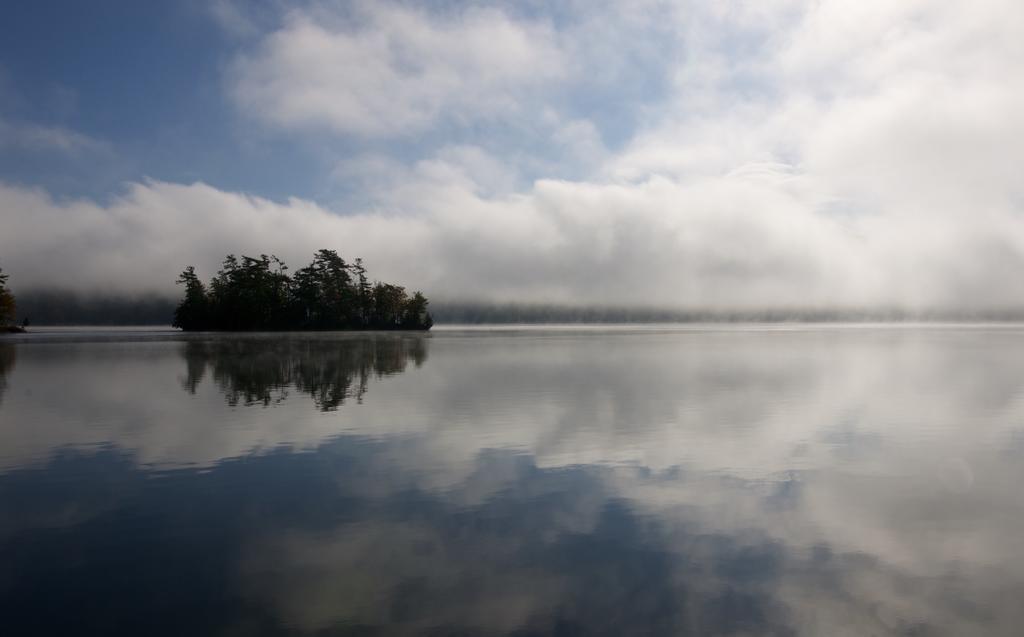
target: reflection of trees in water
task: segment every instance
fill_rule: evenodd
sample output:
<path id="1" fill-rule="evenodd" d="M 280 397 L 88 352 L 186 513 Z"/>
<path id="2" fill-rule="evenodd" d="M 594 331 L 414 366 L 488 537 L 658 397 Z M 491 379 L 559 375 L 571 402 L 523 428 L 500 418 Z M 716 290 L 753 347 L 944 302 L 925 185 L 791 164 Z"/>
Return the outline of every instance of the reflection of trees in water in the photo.
<path id="1" fill-rule="evenodd" d="M 7 376 L 13 368 L 16 360 L 15 349 L 12 345 L 0 343 L 0 400 L 2 400 L 7 384 Z"/>
<path id="2" fill-rule="evenodd" d="M 263 339 L 245 338 L 187 342 L 183 350 L 188 372 L 182 384 L 187 391 L 194 394 L 208 370 L 232 407 L 239 404 L 267 406 L 287 399 L 290 388 L 311 396 L 322 411 L 334 410 L 351 397 L 360 402 L 372 375 L 378 378 L 404 372 L 410 360 L 418 367 L 427 359 L 426 338 L 382 335 L 363 338 L 327 340 L 279 338 Z"/>

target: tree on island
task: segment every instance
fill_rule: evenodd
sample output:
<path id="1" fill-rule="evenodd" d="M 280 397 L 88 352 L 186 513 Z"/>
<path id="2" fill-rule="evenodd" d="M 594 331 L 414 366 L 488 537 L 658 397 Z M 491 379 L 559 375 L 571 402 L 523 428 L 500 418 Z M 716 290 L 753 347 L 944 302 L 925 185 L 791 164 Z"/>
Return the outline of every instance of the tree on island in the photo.
<path id="1" fill-rule="evenodd" d="M 173 325 L 187 331 L 203 328 L 209 321 L 209 311 L 206 288 L 196 274 L 193 266 L 188 266 L 181 274 L 176 283 L 185 285 L 185 296 L 176 309 L 174 316 Z"/>
<path id="2" fill-rule="evenodd" d="M 2 274 L 2 269 L 0 269 L 0 327 L 13 325 L 16 315 L 16 304 L 14 296 L 6 286 L 9 275 Z"/>
<path id="3" fill-rule="evenodd" d="M 322 249 L 315 253 L 312 263 L 298 270 L 289 278 L 287 265 L 275 256 L 262 255 L 255 257 L 228 255 L 208 286 L 203 284 L 192 266 L 186 267 L 176 282 L 185 286 L 185 295 L 175 311 L 173 325 L 186 331 L 203 330 L 314 330 L 387 329 L 428 330 L 433 324 L 425 295 L 417 291 L 410 297 L 402 286 L 378 282 L 371 285 L 360 259 L 350 265 L 333 250 Z"/>

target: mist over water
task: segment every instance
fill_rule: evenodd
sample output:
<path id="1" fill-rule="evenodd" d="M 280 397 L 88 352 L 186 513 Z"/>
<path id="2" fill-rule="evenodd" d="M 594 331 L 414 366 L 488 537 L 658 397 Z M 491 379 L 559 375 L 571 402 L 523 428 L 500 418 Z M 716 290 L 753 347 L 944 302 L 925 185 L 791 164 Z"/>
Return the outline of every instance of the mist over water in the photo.
<path id="1" fill-rule="evenodd" d="M 276 203 L 205 186 L 152 182 L 137 184 L 105 206 L 91 201 L 56 201 L 39 192 L 0 184 L 0 219 L 11 231 L 0 236 L 0 249 L 15 292 L 38 293 L 59 286 L 89 297 L 178 295 L 174 282 L 183 267 L 193 264 L 204 281 L 216 273 L 224 254 L 275 254 L 294 267 L 307 262 L 316 249 L 330 246 L 348 260 L 361 256 L 376 276 L 424 291 L 431 300 L 449 302 L 553 304 L 661 308 L 719 312 L 853 311 L 956 312 L 1019 310 L 1024 303 L 1024 282 L 1005 273 L 1024 269 L 1024 239 L 1017 209 L 1003 204 L 982 215 L 972 206 L 945 209 L 918 202 L 911 212 L 878 213 L 868 208 L 849 216 L 820 207 L 816 194 L 794 193 L 788 175 L 754 171 L 691 183 L 655 178 L 632 185 L 539 182 L 531 193 L 495 201 L 480 200 L 471 186 L 445 186 L 457 191 L 436 199 L 435 185 L 414 183 L 407 187 L 416 209 L 393 215 L 336 213 L 310 202 Z"/>
<path id="2" fill-rule="evenodd" d="M 1024 415 L 1024 328 L 1002 327 L 765 326 L 437 330 L 428 335 L 308 334 L 186 337 L 170 334 L 38 335 L 0 344 L 0 602 L 8 626 L 84 633 L 431 634 L 1016 634 L 1024 617 L 1018 603 L 1024 581 L 1024 509 L 1019 496 Z"/>

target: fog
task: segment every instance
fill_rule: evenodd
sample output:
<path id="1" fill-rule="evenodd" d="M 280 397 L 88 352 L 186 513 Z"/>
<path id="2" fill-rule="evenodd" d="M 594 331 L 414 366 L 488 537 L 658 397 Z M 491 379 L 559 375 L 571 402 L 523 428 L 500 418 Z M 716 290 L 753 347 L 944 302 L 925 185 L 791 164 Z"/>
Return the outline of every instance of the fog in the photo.
<path id="1" fill-rule="evenodd" d="M 628 11 L 599 3 L 566 11 L 572 21 L 494 9 L 437 14 L 390 5 L 358 5 L 359 19 L 349 25 L 325 4 L 291 11 L 271 27 L 256 30 L 223 71 L 227 97 L 253 127 L 334 148 L 332 175 L 351 196 L 271 200 L 205 183 L 138 178 L 103 200 L 55 197 L 46 190 L 8 182 L 0 185 L 0 262 L 15 289 L 68 288 L 124 293 L 173 293 L 176 273 L 191 263 L 208 278 L 226 253 L 274 253 L 294 267 L 304 265 L 317 247 L 335 248 L 346 258 L 362 257 L 374 276 L 423 290 L 431 299 L 746 310 L 754 308 L 1012 308 L 1024 305 L 1023 189 L 1017 167 L 1024 164 L 1022 5 L 1000 0 L 964 5 L 922 1 L 895 5 L 885 2 L 760 3 L 728 9 L 672 3 Z M 588 119 L 564 105 L 576 100 L 612 104 L 619 100 L 635 125 L 621 128 L 595 108 Z M 634 66 L 607 64 L 616 49 L 640 71 L 657 63 L 657 92 L 623 82 Z M 553 139 L 558 145 L 526 151 L 495 131 L 499 118 L 510 128 Z M 323 70 L 353 60 L 373 60 L 372 72 L 348 76 Z M 675 43 L 660 53 L 643 46 L 644 34 Z M 407 146 L 387 145 L 397 135 Z"/>
<path id="2" fill-rule="evenodd" d="M 212 276 L 225 253 L 274 253 L 295 267 L 307 263 L 316 247 L 335 247 L 347 258 L 363 257 L 373 275 L 423 290 L 436 299 L 656 305 L 662 307 L 745 309 L 760 307 L 1013 307 L 1024 301 L 1024 279 L 1010 274 L 1024 270 L 1024 228 L 1013 210 L 957 215 L 838 215 L 815 210 L 780 177 L 738 175 L 685 185 L 659 177 L 634 185 L 539 182 L 530 193 L 489 201 L 460 186 L 429 187 L 419 210 L 411 213 L 338 215 L 307 201 L 294 200 L 283 204 L 218 190 L 203 184 L 182 185 L 154 181 L 133 186 L 106 206 L 83 200 L 56 202 L 44 193 L 11 186 L 0 187 L 1 253 L 14 290 L 45 286 L 114 292 L 173 292 L 177 272 L 193 263 L 204 277 Z"/>

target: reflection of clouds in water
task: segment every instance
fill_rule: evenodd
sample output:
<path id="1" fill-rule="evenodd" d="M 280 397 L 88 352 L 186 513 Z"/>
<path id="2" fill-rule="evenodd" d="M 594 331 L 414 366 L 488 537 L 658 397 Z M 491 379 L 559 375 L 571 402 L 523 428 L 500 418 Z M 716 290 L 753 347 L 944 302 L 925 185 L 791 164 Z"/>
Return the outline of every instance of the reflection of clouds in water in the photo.
<path id="1" fill-rule="evenodd" d="M 379 457 L 394 443 L 343 437 L 322 446 L 312 457 L 280 451 L 226 462 L 206 472 L 174 471 L 154 481 L 116 452 L 56 457 L 47 468 L 45 485 L 62 484 L 63 489 L 39 489 L 39 476 L 26 469 L 0 476 L 0 494 L 20 497 L 26 488 L 40 491 L 39 498 L 7 497 L 0 500 L 4 520 L 34 518 L 47 527 L 8 529 L 0 553 L 10 573 L 22 575 L 16 586 L 0 581 L 14 625 L 56 599 L 64 612 L 33 617 L 37 626 L 91 630 L 104 622 L 107 608 L 93 594 L 119 599 L 118 624 L 147 634 L 292 632 L 303 635 L 348 628 L 407 635 L 429 631 L 504 634 L 517 629 L 623 635 L 642 627 L 661 635 L 688 629 L 707 635 L 728 627 L 785 634 L 786 611 L 771 593 L 781 574 L 783 546 L 754 531 L 730 535 L 689 532 L 685 522 L 640 515 L 606 488 L 608 468 L 540 469 L 523 456 L 496 451 L 481 458 L 478 472 L 499 471 L 510 479 L 503 494 L 472 506 L 461 505 L 461 494 L 424 491 L 405 475 L 388 494 L 371 487 L 394 469 Z M 63 526 L 37 514 L 76 502 L 90 503 L 92 516 L 78 516 Z M 87 575 L 90 586 L 61 588 L 59 579 Z M 161 616 L 153 604 L 177 608 L 171 617 Z M 94 479 L 72 481 L 85 470 Z M 202 605 L 210 599 L 222 600 L 211 609 Z"/>
<path id="2" fill-rule="evenodd" d="M 373 381 L 425 363 L 428 340 L 420 336 L 379 335 L 369 339 L 343 335 L 313 335 L 288 339 L 251 337 L 179 342 L 79 343 L 37 343 L 20 345 L 21 364 L 9 380 L 17 386 L 0 422 L 0 468 L 41 461 L 61 447 L 101 447 L 109 443 L 133 452 L 140 463 L 153 466 L 208 466 L 222 459 L 267 450 L 283 445 L 300 449 L 312 447 L 343 431 L 329 413 L 347 401 L 357 403 Z M 275 408 L 259 414 L 243 406 L 273 404 Z M 288 401 L 289 391 L 298 394 Z"/>
<path id="3" fill-rule="evenodd" d="M 20 439 L 9 432 L 8 465 L 43 459 L 62 443 L 110 441 L 134 453 L 134 463 L 201 464 L 211 468 L 205 475 L 182 472 L 169 484 L 178 497 L 223 485 L 214 507 L 220 516 L 250 511 L 228 540 L 243 548 L 233 563 L 249 596 L 289 625 L 311 632 L 343 622 L 409 633 L 435 625 L 504 633 L 515 628 L 620 633 L 635 625 L 654 626 L 655 632 L 807 634 L 1014 634 L 1022 618 L 1016 601 L 1024 590 L 1024 507 L 1018 496 L 1022 473 L 1014 447 L 1024 418 L 1024 340 L 1016 330 L 822 330 L 818 331 L 592 335 L 541 333 L 505 337 L 438 334 L 431 338 L 429 362 L 373 386 L 363 406 L 352 400 L 325 414 L 317 392 L 304 389 L 267 409 L 229 406 L 264 403 L 265 389 L 313 387 L 295 369 L 323 370 L 321 349 L 290 349 L 291 364 L 251 354 L 186 356 L 187 374 L 177 348 L 146 346 L 112 351 L 23 349 L 12 383 L 50 378 L 81 403 L 56 416 L 14 391 L 3 410 L 39 422 L 33 448 L 16 457 Z M 57 527 L 112 515 L 108 499 L 78 497 L 78 508 L 44 507 L 38 516 L 10 515 L 28 526 Z M 183 377 L 195 395 L 178 390 Z M 79 378 L 88 369 L 106 376 Z M 189 374 L 207 368 L 203 381 Z"/>
<path id="4" fill-rule="evenodd" d="M 1014 333 L 884 330 L 825 330 L 801 333 L 728 332 L 660 334 L 534 335 L 497 337 L 437 335 L 403 345 L 384 336 L 376 347 L 351 337 L 346 345 L 268 344 L 264 346 L 157 343 L 23 346 L 12 382 L 34 391 L 4 409 L 12 419 L 33 419 L 33 431 L 0 430 L 7 465 L 28 461 L 22 453 L 42 458 L 55 446 L 109 442 L 138 451 L 141 462 L 161 464 L 202 464 L 281 444 L 307 448 L 341 432 L 373 436 L 428 434 L 437 461 L 455 474 L 483 448 L 509 448 L 531 453 L 544 465 L 617 462 L 636 463 L 659 470 L 678 465 L 758 476 L 847 462 L 869 471 L 905 471 L 881 452 L 958 457 L 970 466 L 972 450 L 1004 444 L 1024 415 L 1024 341 Z M 373 387 L 370 406 L 341 401 L 357 396 L 367 370 L 386 375 L 422 358 L 429 339 L 431 357 L 421 370 L 394 375 Z M 264 412 L 229 408 L 231 403 L 276 404 Z M 333 414 L 315 414 L 304 394 L 320 409 L 339 407 Z M 183 384 L 195 389 L 186 401 L 174 388 Z M 46 388 L 60 387 L 62 400 L 51 400 Z M 279 402 L 286 390 L 299 395 Z"/>
<path id="5" fill-rule="evenodd" d="M 1024 510 L 1007 483 L 982 493 L 953 494 L 924 475 L 899 478 L 860 475 L 842 470 L 817 469 L 780 482 L 746 481 L 698 473 L 694 480 L 651 482 L 618 473 L 613 491 L 635 505 L 638 514 L 664 520 L 687 520 L 704 532 L 729 536 L 753 529 L 786 548 L 786 562 L 775 595 L 797 619 L 802 634 L 906 634 L 919 621 L 924 634 L 1014 634 L 1024 616 L 1008 591 L 1024 591 L 1024 542 Z M 1005 481 L 1021 478 L 1019 468 L 1003 465 L 988 471 L 992 478 Z"/>
<path id="6" fill-rule="evenodd" d="M 22 521 L 1 536 L 0 555 L 12 573 L 31 572 L 15 591 L 26 597 L 0 593 L 32 610 L 47 600 L 33 586 L 51 588 L 65 567 L 32 571 L 29 563 L 57 563 L 90 574 L 92 587 L 125 603 L 123 622 L 151 634 L 173 634 L 188 626 L 194 630 L 315 634 L 332 629 L 382 630 L 388 634 L 468 633 L 693 634 L 1016 634 L 1019 619 L 1020 571 L 991 569 L 952 553 L 923 571 L 870 552 L 845 550 L 814 530 L 814 520 L 805 520 L 804 488 L 678 470 L 657 475 L 639 468 L 586 466 L 539 468 L 526 456 L 504 452 L 482 453 L 466 480 L 444 492 L 421 489 L 414 475 L 398 471 L 387 459 L 403 441 L 340 437 L 308 455 L 280 451 L 225 462 L 206 472 L 173 471 L 154 481 L 127 458 L 108 451 L 92 455 L 65 454 L 47 466 L 47 488 L 39 489 L 39 476 L 22 469 L 0 477 L 1 520 Z M 152 591 L 159 591 L 181 610 L 199 607 L 211 597 L 224 601 L 185 624 L 178 618 L 153 627 Z M 56 624 L 73 617 L 87 628 L 102 620 L 103 605 L 79 590 L 64 615 L 45 619 Z M 503 476 L 503 489 L 480 502 L 474 492 L 474 481 L 493 472 Z M 655 512 L 633 488 L 672 491 L 680 497 Z M 861 501 L 853 513 L 869 513 L 865 526 L 885 524 L 886 511 L 866 512 Z M 51 514 L 70 504 L 92 509 L 61 521 Z M 108 557 L 111 537 L 122 537 L 128 527 L 133 537 L 119 540 L 116 559 Z M 108 581 L 101 570 L 111 558 L 122 572 Z"/>

